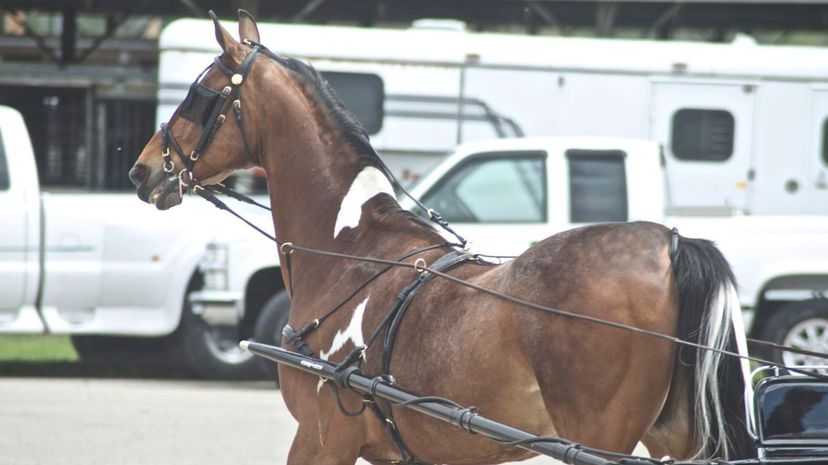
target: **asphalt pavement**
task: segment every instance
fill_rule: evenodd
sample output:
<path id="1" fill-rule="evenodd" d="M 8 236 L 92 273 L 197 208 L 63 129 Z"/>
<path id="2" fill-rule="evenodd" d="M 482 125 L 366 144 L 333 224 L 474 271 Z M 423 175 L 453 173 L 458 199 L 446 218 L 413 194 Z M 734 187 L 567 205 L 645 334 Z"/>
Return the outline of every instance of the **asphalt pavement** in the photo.
<path id="1" fill-rule="evenodd" d="M 284 405 L 281 395 L 269 382 L 213 382 L 170 380 L 157 381 L 97 379 L 0 378 L 0 465 L 195 465 L 284 464 L 296 426 Z M 522 463 L 535 465 L 557 463 L 550 458 L 536 458 Z"/>

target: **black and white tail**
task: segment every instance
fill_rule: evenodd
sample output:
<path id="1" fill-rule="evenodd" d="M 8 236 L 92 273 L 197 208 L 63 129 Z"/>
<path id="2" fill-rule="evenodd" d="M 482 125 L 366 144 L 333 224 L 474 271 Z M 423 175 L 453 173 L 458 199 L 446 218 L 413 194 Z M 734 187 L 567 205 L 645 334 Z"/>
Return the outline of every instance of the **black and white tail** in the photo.
<path id="1" fill-rule="evenodd" d="M 748 431 L 744 404 L 745 382 L 749 376 L 749 366 L 747 361 L 712 351 L 683 346 L 679 349 L 675 372 L 678 380 L 683 380 L 690 389 L 688 402 L 698 444 L 695 456 L 699 458 L 720 457 L 724 459 L 735 459 L 755 456 L 754 442 Z M 674 274 L 677 284 L 680 309 L 678 337 L 716 349 L 748 354 L 735 279 L 728 262 L 711 241 L 681 237 L 673 264 Z"/>

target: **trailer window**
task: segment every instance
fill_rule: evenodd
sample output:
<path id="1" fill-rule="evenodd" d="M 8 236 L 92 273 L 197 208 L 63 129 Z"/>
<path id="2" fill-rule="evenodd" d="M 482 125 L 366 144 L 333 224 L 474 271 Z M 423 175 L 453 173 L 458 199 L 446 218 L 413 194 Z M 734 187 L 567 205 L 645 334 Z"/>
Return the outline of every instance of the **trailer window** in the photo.
<path id="1" fill-rule="evenodd" d="M 361 123 L 367 132 L 372 135 L 378 133 L 382 127 L 384 114 L 384 85 L 382 79 L 374 74 L 337 72 L 322 72 L 323 77 L 327 80 L 347 109 L 352 112 Z"/>
<path id="2" fill-rule="evenodd" d="M 423 196 L 423 203 L 439 212 L 449 221 L 469 223 L 487 222 L 492 223 L 537 223 L 546 221 L 546 196 L 545 153 L 512 155 L 502 154 L 487 154 L 475 157 L 456 167 L 438 184 Z"/>
<path id="3" fill-rule="evenodd" d="M 0 190 L 7 190 L 9 187 L 9 176 L 7 163 L 6 159 L 4 146 L 2 137 L 0 134 Z"/>
<path id="4" fill-rule="evenodd" d="M 628 221 L 628 208 L 625 163 L 626 154 L 619 150 L 568 150 L 566 154 L 569 166 L 570 194 L 570 221 L 574 223 L 589 222 L 603 222 Z"/>
<path id="5" fill-rule="evenodd" d="M 733 152 L 734 144 L 735 121 L 733 116 L 730 112 L 723 110 L 695 109 L 682 109 L 673 114 L 672 125 L 672 151 L 677 158 L 685 160 L 698 161 L 724 161 L 730 158 Z"/>

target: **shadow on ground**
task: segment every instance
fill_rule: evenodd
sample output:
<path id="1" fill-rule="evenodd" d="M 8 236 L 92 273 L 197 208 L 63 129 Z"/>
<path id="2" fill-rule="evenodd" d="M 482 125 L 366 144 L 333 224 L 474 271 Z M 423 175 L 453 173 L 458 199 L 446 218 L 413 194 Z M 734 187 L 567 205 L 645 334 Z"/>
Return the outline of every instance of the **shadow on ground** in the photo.
<path id="1" fill-rule="evenodd" d="M 87 378 L 91 377 L 102 378 L 168 379 L 194 379 L 193 374 L 185 370 L 164 366 L 148 366 L 132 364 L 91 364 L 78 361 L 0 361 L 0 377 L 71 377 Z"/>

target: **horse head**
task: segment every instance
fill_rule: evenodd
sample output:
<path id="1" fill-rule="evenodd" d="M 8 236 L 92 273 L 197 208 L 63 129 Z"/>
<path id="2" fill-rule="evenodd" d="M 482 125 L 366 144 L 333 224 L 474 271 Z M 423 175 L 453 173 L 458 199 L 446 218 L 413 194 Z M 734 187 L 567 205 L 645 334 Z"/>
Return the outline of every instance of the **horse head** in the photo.
<path id="1" fill-rule="evenodd" d="M 216 39 L 222 52 L 194 81 L 186 97 L 169 120 L 151 139 L 130 171 L 130 178 L 136 186 L 139 198 L 163 210 L 179 205 L 185 192 L 196 191 L 202 186 L 221 182 L 235 170 L 255 165 L 265 169 L 276 228 L 281 240 L 288 241 L 301 236 L 306 242 L 319 245 L 338 240 L 352 242 L 361 223 L 365 232 L 381 222 L 385 226 L 396 221 L 407 228 L 414 216 L 394 214 L 402 211 L 396 201 L 388 169 L 371 146 L 368 135 L 356 117 L 347 110 L 322 74 L 307 63 L 272 52 L 259 43 L 259 33 L 255 21 L 247 12 L 239 10 L 239 41 L 226 31 L 212 14 Z M 426 226 L 427 236 L 424 241 L 433 241 L 433 231 Z"/>
<path id="2" fill-rule="evenodd" d="M 215 36 L 222 52 L 193 82 L 186 97 L 170 118 L 147 144 L 129 173 L 129 177 L 136 186 L 139 198 L 163 211 L 181 203 L 183 194 L 198 184 L 214 184 L 222 181 L 235 170 L 257 164 L 257 146 L 253 144 L 246 132 L 245 119 L 254 119 L 248 110 L 243 120 L 241 110 L 244 103 L 257 101 L 260 89 L 253 85 L 245 85 L 245 81 L 254 65 L 259 35 L 255 20 L 245 10 L 239 10 L 239 42 L 219 23 L 215 14 L 210 12 L 215 28 Z"/>

